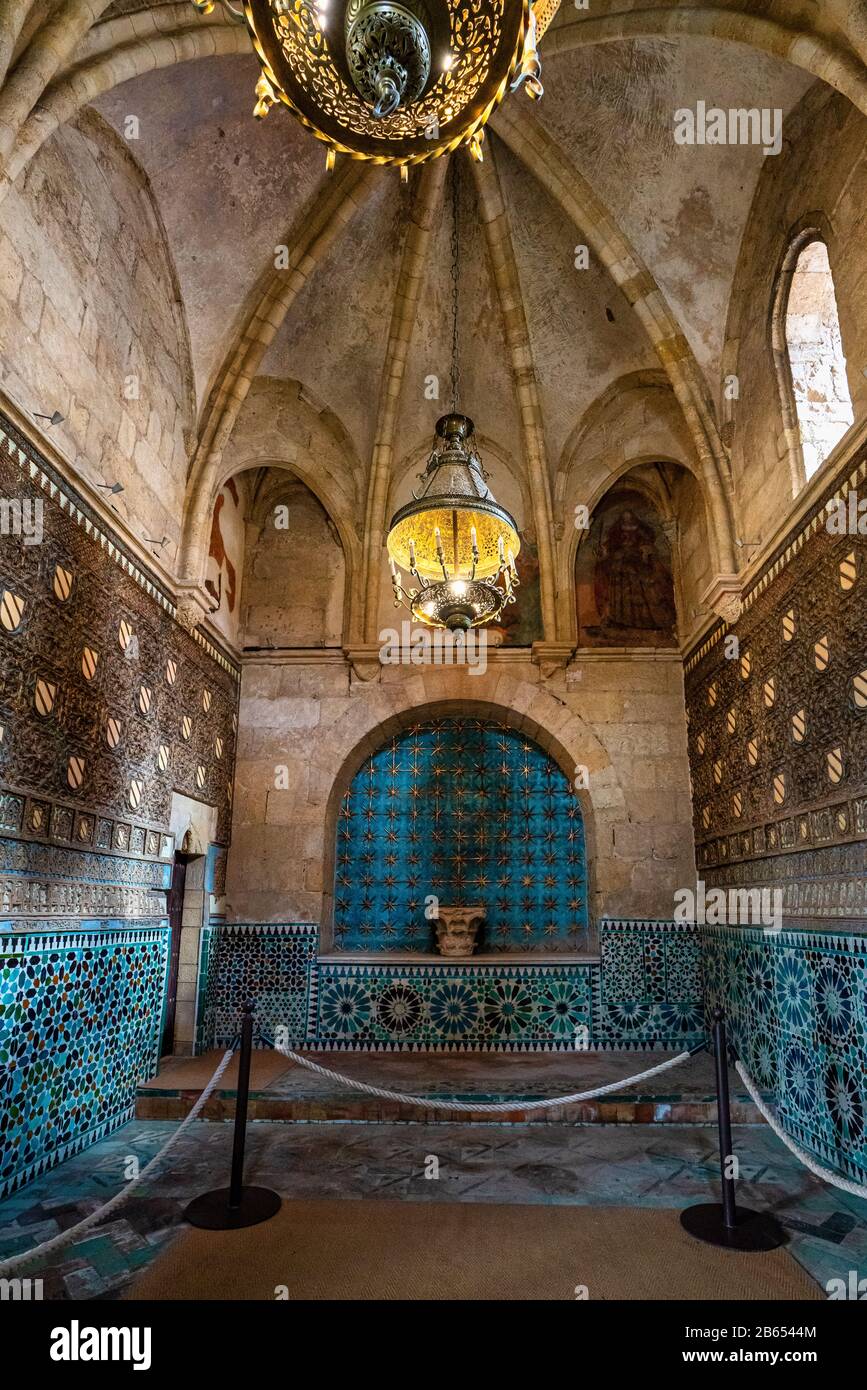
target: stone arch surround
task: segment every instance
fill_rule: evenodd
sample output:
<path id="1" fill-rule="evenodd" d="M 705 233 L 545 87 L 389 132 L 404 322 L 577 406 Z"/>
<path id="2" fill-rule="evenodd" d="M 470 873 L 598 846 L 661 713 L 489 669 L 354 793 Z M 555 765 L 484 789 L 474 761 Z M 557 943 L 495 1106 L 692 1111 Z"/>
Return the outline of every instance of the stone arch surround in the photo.
<path id="1" fill-rule="evenodd" d="M 584 819 L 590 875 L 590 916 L 670 917 L 673 890 L 695 876 L 684 738 L 676 723 L 683 718 L 680 663 L 647 659 L 593 659 L 544 679 L 527 652 L 491 653 L 485 674 L 472 675 L 467 668 L 385 666 L 376 681 L 358 682 L 347 663 L 337 658 L 315 662 L 256 659 L 245 664 L 241 698 L 233 837 L 228 859 L 226 915 L 231 922 L 306 921 L 320 923 L 324 949 L 330 945 L 336 820 L 343 795 L 357 769 L 393 735 L 420 719 L 462 715 L 489 717 L 531 737 L 573 782 L 577 766 L 587 767 L 590 789 L 577 792 Z M 285 767 L 282 789 L 275 786 L 276 767 Z"/>

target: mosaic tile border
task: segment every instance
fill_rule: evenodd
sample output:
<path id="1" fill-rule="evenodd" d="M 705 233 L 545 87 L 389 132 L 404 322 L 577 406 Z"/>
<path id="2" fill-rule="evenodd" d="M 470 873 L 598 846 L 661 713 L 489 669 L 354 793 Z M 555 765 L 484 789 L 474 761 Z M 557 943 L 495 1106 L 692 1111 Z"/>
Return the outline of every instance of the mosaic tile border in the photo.
<path id="1" fill-rule="evenodd" d="M 200 957 L 197 1051 L 230 1042 L 238 1032 L 238 997 L 243 992 L 259 996 L 260 1045 L 265 1047 L 275 1025 L 288 1023 L 298 1043 L 313 1051 L 574 1051 L 576 1033 L 590 1050 L 649 1051 L 700 1045 L 707 1041 L 700 992 L 700 939 L 694 925 L 642 919 L 601 922 L 599 931 L 610 960 L 614 946 L 625 943 L 642 959 L 640 979 L 617 979 L 613 963 L 603 1004 L 606 957 L 584 961 L 525 963 L 518 953 L 497 962 L 456 964 L 439 958 L 413 963 L 317 959 L 318 928 L 311 924 L 213 924 L 204 932 Z"/>

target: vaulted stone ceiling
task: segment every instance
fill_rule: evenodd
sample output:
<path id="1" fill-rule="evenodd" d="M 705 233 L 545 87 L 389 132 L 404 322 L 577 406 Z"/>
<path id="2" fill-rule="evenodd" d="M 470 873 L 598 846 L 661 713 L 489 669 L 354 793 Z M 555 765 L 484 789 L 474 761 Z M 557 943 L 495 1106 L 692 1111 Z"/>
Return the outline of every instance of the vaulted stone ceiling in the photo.
<path id="1" fill-rule="evenodd" d="M 672 137 L 673 112 L 702 98 L 710 105 L 798 110 L 811 87 L 867 113 L 867 22 L 863 0 L 726 0 L 709 7 L 599 0 L 584 12 L 564 3 L 541 46 L 545 97 L 537 106 L 517 92 L 493 117 L 483 166 L 458 155 L 462 404 L 472 415 L 496 469 L 495 484 L 540 542 L 546 633 L 567 630 L 569 546 L 560 545 L 576 501 L 594 502 L 622 458 L 671 460 L 696 473 L 703 491 L 709 572 L 736 570 L 738 517 L 722 398 L 729 314 L 743 238 L 768 163 L 757 146 L 679 147 Z M 257 68 L 246 34 L 218 10 L 204 19 L 184 0 L 119 0 L 105 8 L 98 0 L 12 1 L 0 21 L 0 75 L 13 50 L 26 56 L 0 96 L 0 146 L 4 180 L 19 179 L 44 140 L 89 104 L 116 132 L 147 176 L 175 267 L 189 342 L 196 419 L 189 422 L 185 538 L 171 545 L 170 571 L 193 585 L 200 577 L 212 500 L 233 461 L 293 464 L 294 401 L 326 423 L 329 439 L 341 442 L 318 490 L 357 566 L 355 633 L 375 625 L 388 503 L 405 494 L 439 411 L 424 385 L 435 374 L 446 401 L 450 366 L 449 173 L 444 160 L 415 171 L 404 187 L 394 171 L 342 163 L 326 176 L 321 145 L 279 108 L 261 123 L 250 115 Z M 48 22 L 48 39 L 28 72 L 26 43 Z M 286 424 L 268 436 L 262 416 L 282 405 L 285 382 Z M 575 269 L 575 247 L 590 244 L 590 269 Z M 289 247 L 289 271 L 274 272 L 275 248 Z M 322 454 L 311 427 L 305 447 Z"/>
<path id="2" fill-rule="evenodd" d="M 741 236 L 763 160 L 760 148 L 733 147 L 720 162 L 717 150 L 676 147 L 672 137 L 672 112 L 702 91 L 718 105 L 777 105 L 787 112 L 800 98 L 811 79 L 777 58 L 712 39 L 638 39 L 584 47 L 565 44 L 577 26 L 565 6 L 543 46 L 545 98 L 534 108 L 520 95 L 511 98 L 509 117 L 539 122 L 592 185 L 663 289 L 713 390 L 716 386 L 727 305 Z M 132 146 L 155 188 L 178 268 L 190 330 L 198 400 L 201 409 L 249 293 L 324 182 L 322 147 L 279 109 L 263 122 L 252 121 L 249 107 L 258 64 L 246 53 L 157 70 L 116 88 L 95 104 L 121 134 L 131 113 L 140 119 L 140 139 Z M 573 250 L 580 235 L 535 178 L 532 157 L 518 158 L 495 135 L 491 143 L 503 188 L 544 406 L 550 458 L 557 459 L 578 415 L 618 376 L 655 364 L 655 356 L 633 315 L 599 264 L 582 276 L 574 271 Z M 379 172 L 364 207 L 326 257 L 261 364 L 266 375 L 295 377 L 291 364 L 304 361 L 307 375 L 351 430 L 362 455 L 370 453 L 374 420 L 369 401 L 381 375 L 395 271 L 414 197 L 391 170 Z M 498 422 L 503 444 L 520 456 L 517 410 L 502 342 L 502 322 L 488 267 L 469 165 L 461 158 L 461 282 L 466 388 L 484 433 L 485 413 Z M 440 199 L 416 321 L 406 383 L 438 370 L 447 375 L 450 337 L 448 284 L 450 209 Z M 405 426 L 411 441 L 430 430 L 422 393 L 409 388 Z M 473 381 L 474 362 L 484 361 L 484 381 Z"/>

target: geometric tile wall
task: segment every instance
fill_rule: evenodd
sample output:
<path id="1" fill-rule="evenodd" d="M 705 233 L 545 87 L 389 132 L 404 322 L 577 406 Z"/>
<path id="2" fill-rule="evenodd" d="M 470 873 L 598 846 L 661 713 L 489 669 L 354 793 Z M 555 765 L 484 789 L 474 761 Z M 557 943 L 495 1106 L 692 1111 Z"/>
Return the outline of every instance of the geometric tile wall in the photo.
<path id="1" fill-rule="evenodd" d="M 249 999 L 255 1000 L 255 1024 L 257 1045 L 273 1037 L 277 1026 L 288 1026 L 291 1036 L 303 1041 L 310 1034 L 309 1017 L 315 998 L 315 968 L 319 929 L 310 924 L 267 924 L 215 924 L 204 929 L 200 963 L 197 1052 L 217 1046 L 231 1046 L 239 1036 L 242 1004 Z"/>
<path id="2" fill-rule="evenodd" d="M 121 923 L 87 929 L 0 934 L 0 1197 L 108 1133 L 132 1116 L 137 1083 L 155 1073 L 158 1060 L 168 953 L 168 927 L 133 927 Z"/>
<path id="3" fill-rule="evenodd" d="M 8 502 L 12 521 L 0 538 L 0 1048 L 0 1190 L 20 1182 L 117 1125 L 130 1113 L 137 1082 L 157 1069 L 168 933 L 165 895 L 175 848 L 169 822 L 175 790 L 216 807 L 218 841 L 229 839 L 238 675 L 235 664 L 201 632 L 188 633 L 177 619 L 176 604 L 158 577 L 16 427 L 0 413 L 0 496 Z M 15 507 L 41 520 L 41 533 L 15 526 Z"/>
<path id="4" fill-rule="evenodd" d="M 598 1028 L 599 1040 L 621 1048 L 692 1047 L 706 1036 L 702 998 L 699 932 L 693 924 L 640 921 L 623 921 L 601 929 L 601 1001 Z"/>
<path id="5" fill-rule="evenodd" d="M 311 924 L 250 924 L 210 928 L 210 959 L 200 988 L 202 1027 L 198 1049 L 230 1043 L 238 1033 L 240 1000 L 254 997 L 260 1046 L 265 1045 L 278 1025 L 287 1025 L 296 1042 L 311 1049 L 329 1051 L 566 1051 L 585 1046 L 594 1050 L 646 1050 L 698 1046 L 706 1037 L 700 991 L 700 951 L 698 931 L 686 924 L 629 921 L 600 923 L 602 959 L 524 964 L 517 952 L 497 963 L 459 964 L 435 958 L 425 963 L 318 962 L 318 928 Z"/>
<path id="6" fill-rule="evenodd" d="M 704 932 L 704 987 L 708 1011 L 720 1005 L 728 1014 L 730 1038 L 745 1067 L 761 1089 L 772 1092 L 778 1117 L 789 1135 L 821 1163 L 863 1184 L 867 1179 L 867 935 L 830 929 L 784 930 L 776 936 L 756 927 L 705 927 Z"/>

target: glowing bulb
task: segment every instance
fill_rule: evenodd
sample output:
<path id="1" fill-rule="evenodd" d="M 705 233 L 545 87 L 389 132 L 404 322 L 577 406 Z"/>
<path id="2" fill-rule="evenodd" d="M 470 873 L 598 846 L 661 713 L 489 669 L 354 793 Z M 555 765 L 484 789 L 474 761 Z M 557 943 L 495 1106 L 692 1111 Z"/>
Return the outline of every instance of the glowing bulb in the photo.
<path id="1" fill-rule="evenodd" d="M 455 581 L 452 586 L 452 592 L 455 597 L 465 597 L 467 590 L 467 584 L 463 581 Z"/>
<path id="2" fill-rule="evenodd" d="M 454 57 L 451 53 L 447 53 L 444 57 L 442 63 L 442 71 L 450 71 L 454 64 Z"/>

